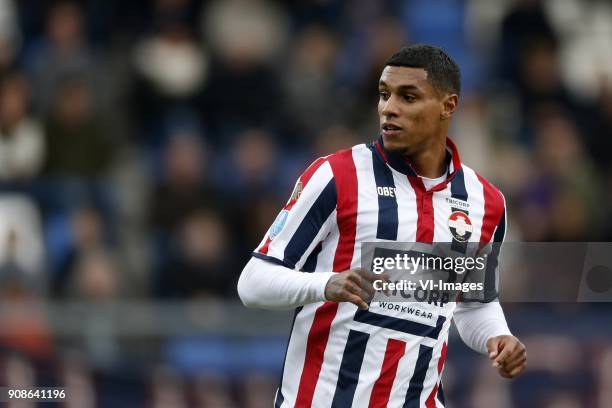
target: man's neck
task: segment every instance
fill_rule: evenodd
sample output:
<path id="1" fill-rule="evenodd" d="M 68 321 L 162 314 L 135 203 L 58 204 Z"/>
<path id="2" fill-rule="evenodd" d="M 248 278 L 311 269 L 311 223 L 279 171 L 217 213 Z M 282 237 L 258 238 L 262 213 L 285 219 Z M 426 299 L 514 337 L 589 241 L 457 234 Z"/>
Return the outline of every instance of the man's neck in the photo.
<path id="1" fill-rule="evenodd" d="M 406 156 L 406 158 L 416 173 L 420 176 L 434 179 L 443 175 L 446 170 L 446 149 L 445 138 L 431 144 L 424 149 L 411 155 Z"/>

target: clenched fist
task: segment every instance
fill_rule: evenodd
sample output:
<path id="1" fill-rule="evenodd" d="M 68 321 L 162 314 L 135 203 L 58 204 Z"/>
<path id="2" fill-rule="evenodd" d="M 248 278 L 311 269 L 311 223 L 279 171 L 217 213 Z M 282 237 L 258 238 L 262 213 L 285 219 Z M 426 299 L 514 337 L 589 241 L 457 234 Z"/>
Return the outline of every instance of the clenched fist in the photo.
<path id="1" fill-rule="evenodd" d="M 503 377 L 508 378 L 514 378 L 522 372 L 526 366 L 527 358 L 526 348 L 516 337 L 509 335 L 503 335 L 490 338 L 486 343 L 489 353 L 489 358 L 493 361 L 492 366 L 498 369 L 499 374 Z"/>
<path id="2" fill-rule="evenodd" d="M 337 302 L 350 302 L 362 309 L 368 309 L 368 304 L 372 299 L 376 291 L 373 286 L 373 282 L 376 280 L 388 281 L 388 274 L 378 274 L 362 269 L 354 269 L 338 273 L 330 278 L 325 288 L 325 299 Z"/>

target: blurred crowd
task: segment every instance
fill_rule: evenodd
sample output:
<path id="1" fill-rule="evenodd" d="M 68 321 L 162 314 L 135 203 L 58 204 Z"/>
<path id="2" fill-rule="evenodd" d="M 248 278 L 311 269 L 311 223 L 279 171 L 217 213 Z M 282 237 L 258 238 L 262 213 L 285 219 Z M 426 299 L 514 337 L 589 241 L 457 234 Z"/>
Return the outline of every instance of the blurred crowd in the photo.
<path id="1" fill-rule="evenodd" d="M 184 406 L 194 400 L 211 407 L 234 406 L 233 395 L 248 395 L 240 406 L 268 406 L 277 376 L 253 375 L 241 380 L 240 391 L 216 377 L 197 377 L 190 391 L 182 392 L 180 367 L 157 366 L 148 376 L 130 376 L 112 363 L 112 341 L 96 341 L 95 335 L 106 328 L 88 324 L 86 344 L 64 344 L 55 340 L 44 314 L 46 301 L 110 304 L 120 300 L 236 300 L 235 285 L 241 269 L 287 198 L 297 175 L 316 157 L 377 138 L 377 82 L 384 60 L 405 43 L 429 43 L 443 47 L 461 65 L 464 88 L 451 132 L 465 162 L 495 183 L 506 195 L 509 211 L 509 241 L 612 241 L 612 162 L 605 151 L 612 151 L 612 6 L 605 0 L 430 0 L 426 1 L 306 0 L 198 0 L 70 1 L 0 0 L 0 300 L 24 305 L 25 312 L 1 316 L 2 380 L 27 381 L 36 367 L 81 390 L 79 408 L 94 405 L 96 387 L 109 379 L 98 370 L 112 370 L 116 393 L 129 386 L 151 390 L 145 399 L 150 406 Z M 607 377 L 599 392 L 612 392 L 611 372 Z"/>

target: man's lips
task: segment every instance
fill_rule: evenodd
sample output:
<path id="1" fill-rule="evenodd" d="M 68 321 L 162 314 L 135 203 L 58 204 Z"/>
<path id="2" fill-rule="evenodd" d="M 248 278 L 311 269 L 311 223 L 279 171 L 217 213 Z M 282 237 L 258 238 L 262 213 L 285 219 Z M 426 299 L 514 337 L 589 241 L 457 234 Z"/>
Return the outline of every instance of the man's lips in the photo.
<path id="1" fill-rule="evenodd" d="M 399 126 L 395 124 L 386 122 L 384 123 L 383 123 L 381 127 L 382 133 L 385 136 L 391 137 L 399 135 L 402 131 L 403 129 Z"/>

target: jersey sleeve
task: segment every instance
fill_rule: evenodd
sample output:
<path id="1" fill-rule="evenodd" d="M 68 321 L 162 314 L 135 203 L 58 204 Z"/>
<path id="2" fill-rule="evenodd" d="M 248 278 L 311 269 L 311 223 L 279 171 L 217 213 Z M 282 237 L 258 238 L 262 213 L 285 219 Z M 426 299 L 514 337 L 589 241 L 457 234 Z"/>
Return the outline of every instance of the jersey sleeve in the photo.
<path id="1" fill-rule="evenodd" d="M 495 301 L 499 298 L 500 288 L 500 271 L 499 259 L 501 252 L 503 243 L 505 239 L 507 218 L 506 204 L 505 197 L 500 193 L 503 204 L 503 209 L 498 217 L 498 221 L 488 246 L 488 256 L 484 278 L 484 295 L 482 301 L 487 302 Z"/>
<path id="2" fill-rule="evenodd" d="M 505 199 L 501 193 L 499 193 L 499 203 L 498 210 L 492 216 L 492 227 L 489 233 L 490 234 L 486 241 L 480 243 L 479 248 L 475 255 L 478 257 L 486 257 L 486 261 L 483 268 L 473 268 L 467 275 L 463 282 L 482 284 L 482 288 L 476 291 L 472 291 L 468 294 L 462 294 L 461 299 L 465 302 L 474 302 L 474 301 L 486 303 L 495 301 L 499 298 L 500 290 L 500 257 L 503 243 L 505 238 L 507 217 Z"/>
<path id="3" fill-rule="evenodd" d="M 454 313 L 453 318 L 460 336 L 464 343 L 474 350 L 483 354 L 487 353 L 486 341 L 490 338 L 502 335 L 512 335 L 509 329 L 503 310 L 498 302 L 480 303 L 463 303 L 458 303 Z"/>
<path id="4" fill-rule="evenodd" d="M 487 350 L 486 343 L 489 338 L 501 335 L 511 335 L 501 305 L 496 301 L 499 297 L 499 259 L 506 232 L 507 214 L 505 197 L 500 193 L 503 204 L 503 210 L 498 217 L 498 221 L 491 238 L 486 248 L 488 258 L 484 274 L 484 287 L 483 296 L 478 298 L 476 302 L 459 302 L 454 312 L 454 320 L 461 338 L 466 345 L 478 352 L 486 354 Z"/>
<path id="5" fill-rule="evenodd" d="M 294 269 L 300 270 L 306 260 L 317 244 L 325 238 L 336 221 L 337 190 L 330 163 L 324 158 L 320 158 L 313 163 L 299 178 L 287 203 L 280 212 L 260 244 L 253 253 L 254 257 L 266 260 Z"/>

